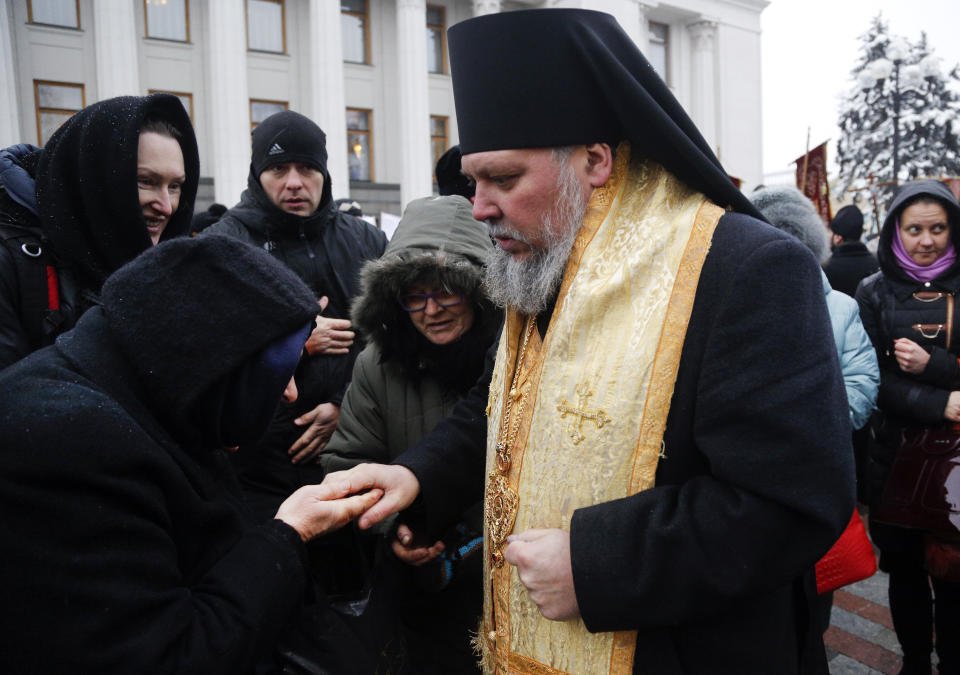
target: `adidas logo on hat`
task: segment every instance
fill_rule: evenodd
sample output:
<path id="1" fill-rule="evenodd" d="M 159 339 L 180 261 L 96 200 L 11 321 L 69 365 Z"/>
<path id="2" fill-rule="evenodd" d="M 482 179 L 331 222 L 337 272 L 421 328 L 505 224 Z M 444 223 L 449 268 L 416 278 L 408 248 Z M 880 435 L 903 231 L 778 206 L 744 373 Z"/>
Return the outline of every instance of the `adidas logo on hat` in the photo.
<path id="1" fill-rule="evenodd" d="M 274 155 L 281 154 L 285 152 L 283 148 L 277 143 L 274 143 L 268 152 L 268 155 Z"/>

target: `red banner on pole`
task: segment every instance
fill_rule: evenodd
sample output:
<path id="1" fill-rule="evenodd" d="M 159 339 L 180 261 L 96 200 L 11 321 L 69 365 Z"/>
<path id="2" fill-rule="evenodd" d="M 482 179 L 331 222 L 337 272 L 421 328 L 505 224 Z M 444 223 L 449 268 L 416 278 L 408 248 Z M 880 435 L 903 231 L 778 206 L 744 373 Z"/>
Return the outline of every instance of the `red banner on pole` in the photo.
<path id="1" fill-rule="evenodd" d="M 811 200 L 825 224 L 829 223 L 832 219 L 827 171 L 826 142 L 825 142 L 794 161 L 797 165 L 796 174 L 796 187 Z"/>

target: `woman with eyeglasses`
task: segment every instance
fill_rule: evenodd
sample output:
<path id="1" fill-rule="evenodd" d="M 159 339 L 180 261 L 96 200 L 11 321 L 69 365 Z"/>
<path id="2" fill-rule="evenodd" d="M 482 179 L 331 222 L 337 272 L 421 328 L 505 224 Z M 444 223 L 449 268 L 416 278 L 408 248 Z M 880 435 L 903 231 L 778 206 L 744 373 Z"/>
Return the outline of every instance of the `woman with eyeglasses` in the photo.
<path id="1" fill-rule="evenodd" d="M 904 428 L 960 422 L 960 306 L 954 307 L 960 287 L 960 206 L 949 188 L 939 181 L 927 180 L 904 184 L 892 201 L 880 233 L 878 249 L 880 271 L 862 281 L 856 293 L 863 323 L 877 352 L 881 375 L 878 403 L 880 419 L 870 451 L 869 484 L 871 508 L 874 513 L 887 483 Z M 904 655 L 902 675 L 930 674 L 934 631 L 940 674 L 960 675 L 960 584 L 927 576 L 923 531 L 880 523 L 871 517 L 870 532 L 874 543 L 880 550 L 879 568 L 889 574 L 889 602 L 894 627 Z"/>
<path id="2" fill-rule="evenodd" d="M 484 266 L 492 246 L 483 224 L 472 218 L 470 201 L 457 195 L 421 199 L 410 203 L 382 258 L 366 263 L 361 276 L 362 291 L 352 308 L 352 321 L 369 343 L 355 363 L 352 381 L 343 401 L 338 428 L 319 460 L 327 472 L 346 469 L 362 462 L 388 463 L 426 435 L 447 415 L 482 374 L 485 354 L 496 337 L 503 315 L 486 297 L 481 286 Z M 375 577 L 373 593 L 387 594 L 401 624 L 403 673 L 479 673 L 470 644 L 470 632 L 476 630 L 482 603 L 482 505 L 478 502 L 436 543 L 427 542 L 424 555 L 410 560 L 399 546 L 384 557 Z M 409 531 L 403 524 L 398 526 L 400 537 Z"/>

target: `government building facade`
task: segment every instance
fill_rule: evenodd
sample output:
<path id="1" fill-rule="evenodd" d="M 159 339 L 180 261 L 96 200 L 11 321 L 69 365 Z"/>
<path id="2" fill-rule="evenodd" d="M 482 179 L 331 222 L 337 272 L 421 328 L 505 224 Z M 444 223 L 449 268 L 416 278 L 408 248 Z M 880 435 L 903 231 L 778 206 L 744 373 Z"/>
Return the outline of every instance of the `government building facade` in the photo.
<path id="1" fill-rule="evenodd" d="M 326 132 L 333 196 L 357 199 L 368 214 L 399 213 L 406 202 L 432 192 L 434 160 L 458 139 L 445 35 L 448 26 L 480 14 L 543 7 L 576 7 L 601 10 L 615 15 L 687 110 L 729 172 L 750 188 L 762 180 L 760 15 L 769 0 L 329 0 L 1 0 L 0 39 L 0 148 L 22 142 L 41 145 L 72 112 L 103 98 L 163 91 L 178 95 L 189 112 L 197 133 L 202 175 L 198 209 L 215 200 L 232 207 L 245 187 L 249 166 L 250 130 L 277 110 L 292 109 L 309 116 Z"/>

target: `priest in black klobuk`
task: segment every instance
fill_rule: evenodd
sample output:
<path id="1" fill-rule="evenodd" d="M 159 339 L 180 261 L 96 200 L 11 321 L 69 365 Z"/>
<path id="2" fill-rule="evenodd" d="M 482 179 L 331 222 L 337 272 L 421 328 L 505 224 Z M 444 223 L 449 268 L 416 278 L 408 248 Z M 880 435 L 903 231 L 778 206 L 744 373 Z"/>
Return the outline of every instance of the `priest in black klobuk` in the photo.
<path id="1" fill-rule="evenodd" d="M 823 644 L 813 616 L 814 564 L 840 535 L 854 507 L 854 477 L 845 399 L 816 259 L 798 242 L 768 226 L 735 186 L 678 102 L 612 16 L 591 11 L 552 9 L 508 12 L 471 19 L 449 29 L 449 44 L 464 172 L 478 184 L 473 216 L 486 221 L 501 250 L 490 265 L 489 287 L 508 306 L 501 339 L 489 356 L 486 374 L 449 419 L 390 466 L 366 465 L 327 478 L 347 492 L 379 484 L 387 494 L 359 520 L 362 528 L 398 509 L 416 536 L 394 545 L 408 556 L 426 547 L 452 518 L 483 493 L 485 501 L 485 608 L 477 641 L 486 673 L 776 674 L 827 672 Z M 557 221 L 554 207 L 544 209 L 543 237 L 520 238 L 519 218 L 538 201 L 528 190 L 557 158 L 567 157 L 574 180 L 565 188 L 586 198 L 556 281 L 541 300 L 524 301 L 535 283 L 525 276 L 525 263 L 561 244 L 547 234 Z M 557 203 L 566 202 L 558 180 Z"/>

